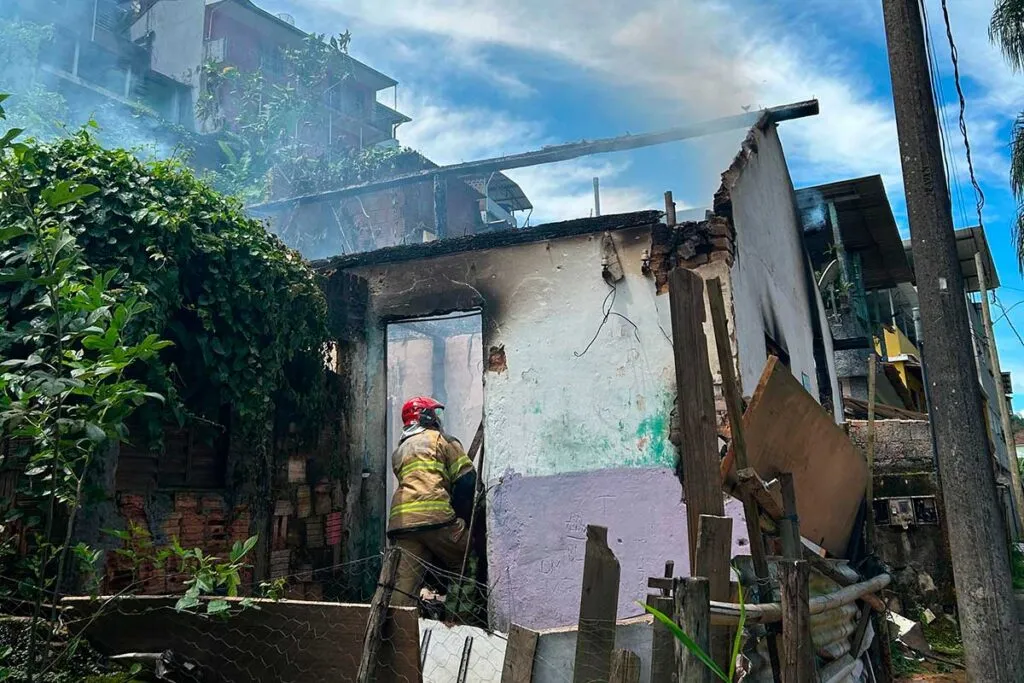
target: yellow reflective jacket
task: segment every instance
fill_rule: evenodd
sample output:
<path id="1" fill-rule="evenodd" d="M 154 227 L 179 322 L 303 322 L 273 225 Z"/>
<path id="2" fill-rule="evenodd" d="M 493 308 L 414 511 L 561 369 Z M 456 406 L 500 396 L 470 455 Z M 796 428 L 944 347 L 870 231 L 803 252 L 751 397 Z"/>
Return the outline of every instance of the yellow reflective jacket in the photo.
<path id="1" fill-rule="evenodd" d="M 404 438 L 392 456 L 392 467 L 399 483 L 392 499 L 388 528 L 389 533 L 425 527 L 443 526 L 455 520 L 455 513 L 451 503 L 452 483 L 473 470 L 473 465 L 458 441 L 435 430 L 426 430 Z"/>

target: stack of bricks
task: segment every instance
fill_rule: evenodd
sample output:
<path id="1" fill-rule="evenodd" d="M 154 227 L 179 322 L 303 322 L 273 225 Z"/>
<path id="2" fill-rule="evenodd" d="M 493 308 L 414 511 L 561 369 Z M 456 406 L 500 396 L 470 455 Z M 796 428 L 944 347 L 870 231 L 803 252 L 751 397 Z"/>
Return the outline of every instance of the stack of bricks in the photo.
<path id="1" fill-rule="evenodd" d="M 668 293 L 668 274 L 676 267 L 695 269 L 707 264 L 721 262 L 731 267 L 735 256 L 735 233 L 730 219 L 712 214 L 706 220 L 697 222 L 684 222 L 674 226 L 659 224 L 653 228 L 649 265 L 650 272 L 654 275 L 658 294 Z"/>
<path id="2" fill-rule="evenodd" d="M 174 594 L 184 592 L 187 575 L 177 572 L 178 562 L 173 556 L 162 568 L 149 560 L 160 550 L 170 547 L 176 539 L 185 550 L 198 548 L 205 554 L 226 560 L 234 543 L 246 541 L 250 534 L 250 516 L 246 505 L 238 506 L 229 514 L 222 496 L 180 492 L 166 495 L 171 501 L 170 511 L 166 513 L 162 505 L 158 513 L 155 505 L 147 505 L 147 497 L 136 494 L 121 494 L 118 500 L 119 510 L 126 529 L 133 526 L 139 531 L 133 540 L 125 542 L 124 546 L 132 546 L 135 557 L 113 552 L 107 553 L 107 589 L 119 591 L 126 589 L 134 582 L 129 592 L 149 595 Z M 251 569 L 241 571 L 243 586 L 251 586 L 252 579 Z"/>
<path id="3" fill-rule="evenodd" d="M 693 269 L 709 263 L 721 262 L 731 267 L 735 256 L 735 233 L 729 220 L 719 216 L 712 216 L 707 220 L 694 224 L 676 249 L 677 265 L 684 268 Z"/>
<path id="4" fill-rule="evenodd" d="M 281 473 L 274 508 L 270 568 L 271 580 L 283 579 L 287 581 L 286 596 L 291 599 L 308 600 L 323 600 L 323 584 L 334 579 L 332 568 L 340 564 L 343 538 L 341 510 L 345 507 L 342 483 L 322 477 L 311 480 L 310 471 L 316 470 L 316 459 L 301 453 L 291 455 Z"/>

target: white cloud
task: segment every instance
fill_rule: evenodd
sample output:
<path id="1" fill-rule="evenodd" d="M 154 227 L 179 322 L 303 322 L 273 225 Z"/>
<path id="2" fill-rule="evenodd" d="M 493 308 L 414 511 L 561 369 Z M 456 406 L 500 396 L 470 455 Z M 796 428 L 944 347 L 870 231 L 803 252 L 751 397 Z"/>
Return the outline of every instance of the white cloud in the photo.
<path id="1" fill-rule="evenodd" d="M 445 164 L 504 155 L 534 149 L 554 142 L 539 123 L 515 117 L 511 114 L 482 107 L 455 107 L 436 98 L 427 98 L 413 94 L 406 97 L 403 109 L 413 114 L 413 122 L 402 127 L 399 136 L 402 144 L 418 149 L 435 162 Z M 617 213 L 657 207 L 658 198 L 645 190 L 623 182 L 621 178 L 629 167 L 625 162 L 586 158 L 566 162 L 519 169 L 506 173 L 522 186 L 536 208 L 531 218 L 532 224 L 589 216 L 594 208 L 592 179 L 600 176 L 602 183 L 602 213 Z"/>
<path id="2" fill-rule="evenodd" d="M 445 76 L 459 69 L 493 74 L 493 82 L 506 84 L 508 93 L 530 96 L 535 81 L 550 74 L 531 71 L 539 63 L 597 80 L 608 86 L 608 97 L 631 103 L 642 116 L 654 109 L 682 121 L 732 114 L 744 106 L 768 106 L 815 97 L 821 101 L 821 116 L 782 125 L 783 137 L 796 181 L 805 183 L 881 173 L 899 213 L 902 203 L 901 171 L 892 106 L 884 91 L 871 82 L 862 51 L 865 45 L 883 57 L 885 45 L 881 14 L 877 0 L 851 0 L 838 6 L 831 0 L 807 0 L 799 8 L 764 5 L 747 0 L 646 0 L 603 2 L 598 12 L 587 0 L 518 0 L 409 0 L 401 2 L 382 0 L 290 0 L 294 4 L 358 25 L 357 45 L 375 59 L 387 60 L 396 35 L 428 47 L 414 58 L 402 60 L 410 73 L 396 73 L 402 81 L 419 80 L 433 88 L 443 87 Z M 949 3 L 965 73 L 978 87 L 969 109 L 978 173 L 991 182 L 1005 178 L 1006 153 L 998 131 L 1024 98 L 1024 76 L 1012 75 L 986 37 L 990 3 Z M 704 184 L 684 193 L 691 198 L 709 196 L 717 184 L 717 175 L 735 153 L 737 137 L 728 135 L 687 145 Z M 938 62 L 948 71 L 948 48 L 938 0 L 927 0 Z M 962 143 L 954 136 L 951 146 L 963 160 Z M 531 59 L 510 59 L 508 50 L 519 51 Z M 826 9 L 835 23 L 822 24 Z M 415 108 L 403 107 L 414 117 L 421 116 Z"/>
<path id="3" fill-rule="evenodd" d="M 376 0 L 351 0 L 341 5 L 329 0 L 294 0 L 299 4 L 352 17 L 367 29 L 423 36 L 447 49 L 456 48 L 472 69 L 490 63 L 489 50 L 513 48 L 581 70 L 609 85 L 609 97 L 620 97 L 645 114 L 654 108 L 685 121 L 737 113 L 745 106 L 768 106 L 819 97 L 823 113 L 815 119 L 786 123 L 783 135 L 796 177 L 809 182 L 882 172 L 891 190 L 899 190 L 900 167 L 891 104 L 879 99 L 859 70 L 858 55 L 845 52 L 797 19 L 784 26 L 770 10 L 737 0 L 645 0 L 601 3 L 600 12 L 587 0 L 519 0 L 420 0 L 399 3 Z M 737 136 L 725 136 L 688 145 L 706 183 L 688 196 L 710 195 L 718 184 L 718 175 L 735 154 Z M 838 15 L 856 27 L 880 29 L 878 10 L 868 0 L 855 0 Z M 499 70 L 510 83 L 527 85 L 535 74 L 517 72 L 515 65 L 503 64 Z"/>

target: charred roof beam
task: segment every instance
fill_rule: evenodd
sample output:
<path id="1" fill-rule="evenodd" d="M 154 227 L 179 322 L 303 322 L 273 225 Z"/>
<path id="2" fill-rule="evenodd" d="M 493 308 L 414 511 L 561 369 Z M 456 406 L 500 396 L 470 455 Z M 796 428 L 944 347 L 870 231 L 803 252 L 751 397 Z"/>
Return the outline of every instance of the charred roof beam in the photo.
<path id="1" fill-rule="evenodd" d="M 502 171 L 563 161 L 596 154 L 637 149 L 739 129 L 814 116 L 820 112 L 818 100 L 810 100 L 676 127 L 657 132 L 556 145 L 529 152 L 450 165 L 420 171 L 383 180 L 344 187 L 336 190 L 284 199 L 251 206 L 250 210 L 257 212 L 273 211 L 294 205 L 336 200 L 372 192 L 376 192 L 431 180 L 436 177 L 457 177 Z"/>

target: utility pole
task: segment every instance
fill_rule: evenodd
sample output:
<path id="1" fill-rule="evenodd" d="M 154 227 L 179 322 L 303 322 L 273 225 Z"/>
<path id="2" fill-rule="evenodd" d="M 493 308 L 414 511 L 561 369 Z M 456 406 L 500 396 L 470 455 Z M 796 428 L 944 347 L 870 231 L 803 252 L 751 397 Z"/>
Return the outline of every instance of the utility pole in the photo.
<path id="1" fill-rule="evenodd" d="M 894 99 L 925 346 L 924 360 L 929 386 L 929 412 L 935 439 L 968 674 L 971 680 L 993 683 L 1017 683 L 1024 678 L 1004 522 L 999 506 L 983 420 L 983 405 L 975 365 L 962 276 L 956 252 L 950 200 L 943 162 L 919 0 L 882 0 Z"/>

